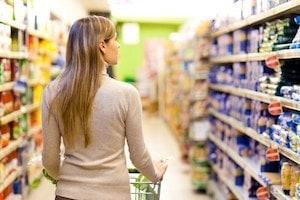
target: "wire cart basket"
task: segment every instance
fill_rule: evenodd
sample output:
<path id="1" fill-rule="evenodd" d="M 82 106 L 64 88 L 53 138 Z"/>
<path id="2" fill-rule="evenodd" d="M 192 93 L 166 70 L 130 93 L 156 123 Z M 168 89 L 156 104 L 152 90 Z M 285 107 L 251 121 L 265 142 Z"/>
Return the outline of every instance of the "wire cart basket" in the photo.
<path id="1" fill-rule="evenodd" d="M 146 178 L 139 172 L 135 169 L 129 169 L 130 185 L 131 196 L 131 200 L 159 200 L 160 198 L 161 182 L 153 183 Z"/>

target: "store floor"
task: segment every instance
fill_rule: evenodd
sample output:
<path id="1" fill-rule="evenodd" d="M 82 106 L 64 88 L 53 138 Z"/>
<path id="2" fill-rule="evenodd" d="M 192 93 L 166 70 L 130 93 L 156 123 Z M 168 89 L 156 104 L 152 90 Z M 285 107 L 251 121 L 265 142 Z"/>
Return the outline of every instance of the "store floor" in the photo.
<path id="1" fill-rule="evenodd" d="M 163 181 L 162 186 L 161 200 L 208 200 L 209 198 L 205 195 L 196 194 L 193 190 L 191 184 L 190 169 L 189 165 L 182 163 L 180 159 L 180 155 L 177 143 L 176 142 L 170 131 L 163 121 L 157 117 L 149 116 L 145 115 L 144 120 L 144 133 L 146 144 L 154 159 L 170 157 L 169 166 L 167 172 Z M 55 188 L 47 181 L 43 179 L 41 186 L 36 190 L 31 193 L 29 200 L 54 200 L 54 192 Z"/>

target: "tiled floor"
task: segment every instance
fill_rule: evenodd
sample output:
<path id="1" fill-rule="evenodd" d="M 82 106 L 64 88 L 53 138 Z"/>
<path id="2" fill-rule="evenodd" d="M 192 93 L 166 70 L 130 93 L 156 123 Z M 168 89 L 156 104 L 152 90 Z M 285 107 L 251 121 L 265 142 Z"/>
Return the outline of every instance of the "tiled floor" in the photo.
<path id="1" fill-rule="evenodd" d="M 189 170 L 190 172 L 190 168 L 188 165 L 184 164 L 180 161 L 180 156 L 177 144 L 170 131 L 163 121 L 157 117 L 152 117 L 146 116 L 144 119 L 144 133 L 146 144 L 154 159 L 166 158 L 167 157 L 172 157 L 169 163 L 168 170 L 163 181 L 162 186 L 161 200 L 206 200 L 210 199 L 207 196 L 194 193 L 191 186 Z M 37 190 L 32 192 L 28 200 L 54 200 L 54 192 L 55 188 L 47 181 L 43 180 L 42 184 Z"/>

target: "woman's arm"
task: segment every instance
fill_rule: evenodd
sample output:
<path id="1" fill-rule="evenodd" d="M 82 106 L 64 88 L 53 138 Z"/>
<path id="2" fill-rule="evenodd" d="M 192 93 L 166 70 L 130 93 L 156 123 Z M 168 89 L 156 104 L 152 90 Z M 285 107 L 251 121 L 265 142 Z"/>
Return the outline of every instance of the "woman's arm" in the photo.
<path id="1" fill-rule="evenodd" d="M 145 145 L 142 130 L 142 107 L 140 97 L 138 91 L 132 87 L 128 99 L 129 104 L 127 114 L 125 125 L 126 125 L 126 136 L 130 154 L 130 158 L 135 167 L 152 182 L 158 182 L 161 178 L 156 169 L 149 154 Z"/>
<path id="2" fill-rule="evenodd" d="M 59 129 L 58 124 L 54 115 L 49 110 L 49 98 L 50 100 L 49 88 L 47 88 L 44 93 L 42 103 L 42 121 L 43 137 L 44 135 L 43 142 L 43 148 L 42 157 L 43 165 L 44 167 L 52 178 L 57 179 L 58 179 L 59 174 L 60 160 L 60 151 L 61 135 Z"/>

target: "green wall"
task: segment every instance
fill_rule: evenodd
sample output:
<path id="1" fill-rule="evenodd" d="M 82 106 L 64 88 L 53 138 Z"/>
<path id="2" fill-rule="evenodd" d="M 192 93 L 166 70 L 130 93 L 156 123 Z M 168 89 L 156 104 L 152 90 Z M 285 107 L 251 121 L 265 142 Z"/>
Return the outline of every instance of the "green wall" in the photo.
<path id="1" fill-rule="evenodd" d="M 123 80 L 130 78 L 136 78 L 136 74 L 138 69 L 143 65 L 144 61 L 144 44 L 145 40 L 152 38 L 168 38 L 170 33 L 177 32 L 180 25 L 179 23 L 161 23 L 141 22 L 139 23 L 140 29 L 140 43 L 136 45 L 128 45 L 123 43 L 122 38 L 122 26 L 124 22 L 119 22 L 117 25 L 118 36 L 121 47 L 121 54 L 119 64 L 114 69 L 118 79 Z"/>

